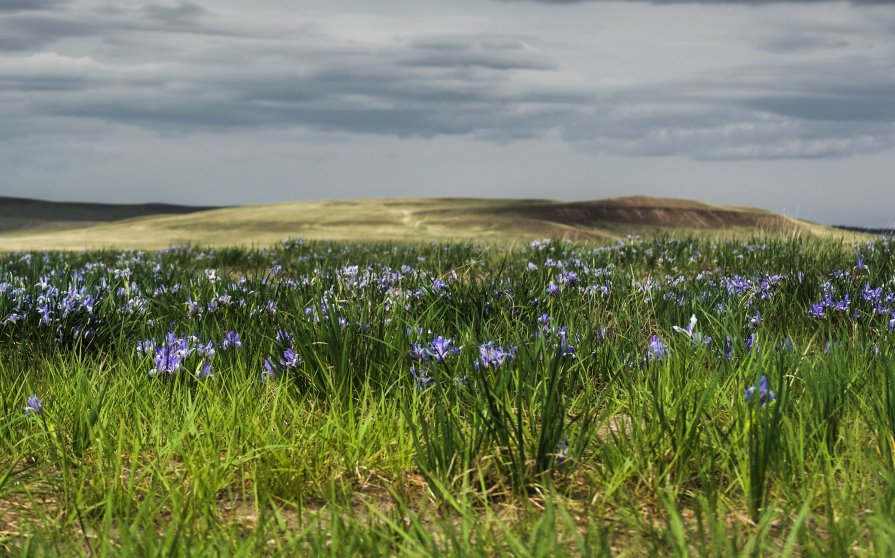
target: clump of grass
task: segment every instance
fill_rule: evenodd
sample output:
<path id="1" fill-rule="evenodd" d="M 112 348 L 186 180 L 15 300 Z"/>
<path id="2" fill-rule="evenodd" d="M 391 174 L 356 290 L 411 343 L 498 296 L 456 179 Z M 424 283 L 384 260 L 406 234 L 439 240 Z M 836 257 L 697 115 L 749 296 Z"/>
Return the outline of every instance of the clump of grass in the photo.
<path id="1" fill-rule="evenodd" d="M 850 246 L 823 240 L 756 238 L 744 243 L 658 236 L 603 245 L 541 241 L 525 246 L 484 247 L 471 244 L 354 244 L 292 240 L 264 249 L 177 248 L 156 252 L 114 251 L 5 255 L 0 262 L 0 555 L 280 555 L 284 554 L 395 555 L 585 555 L 589 554 L 826 555 L 891 553 L 895 521 L 895 384 L 887 367 L 893 349 L 895 248 L 887 239 Z"/>

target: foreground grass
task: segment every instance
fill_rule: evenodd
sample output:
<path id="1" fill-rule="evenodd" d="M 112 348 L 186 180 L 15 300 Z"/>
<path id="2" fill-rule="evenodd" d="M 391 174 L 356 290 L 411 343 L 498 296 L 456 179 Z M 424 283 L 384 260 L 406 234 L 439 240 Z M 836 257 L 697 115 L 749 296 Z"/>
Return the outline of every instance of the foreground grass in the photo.
<path id="1" fill-rule="evenodd" d="M 884 240 L 846 248 L 841 243 L 797 239 L 728 243 L 684 239 L 632 240 L 609 247 L 548 243 L 522 249 L 484 249 L 469 245 L 359 245 L 289 242 L 268 251 L 172 249 L 161 253 L 14 254 L 0 262 L 0 555 L 512 555 L 889 555 L 895 538 L 895 383 L 891 380 L 894 247 Z"/>

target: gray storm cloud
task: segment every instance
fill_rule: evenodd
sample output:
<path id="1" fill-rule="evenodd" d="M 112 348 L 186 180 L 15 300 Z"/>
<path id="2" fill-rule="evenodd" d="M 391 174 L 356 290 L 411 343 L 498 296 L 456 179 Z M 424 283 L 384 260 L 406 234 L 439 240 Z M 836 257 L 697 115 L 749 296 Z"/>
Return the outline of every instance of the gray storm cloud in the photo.
<path id="1" fill-rule="evenodd" d="M 682 155 L 699 159 L 843 156 L 893 147 L 895 69 L 889 61 L 866 54 L 735 66 L 713 76 L 698 75 L 660 81 L 602 86 L 598 83 L 564 85 L 558 76 L 573 71 L 535 37 L 466 33 L 401 35 L 383 43 L 346 42 L 322 32 L 302 38 L 249 36 L 197 4 L 184 2 L 173 5 L 146 5 L 103 15 L 82 11 L 13 14 L 0 24 L 7 42 L 21 41 L 0 58 L 0 84 L 8 101 L 39 116 L 123 123 L 161 131 L 224 130 L 251 127 L 298 127 L 363 134 L 387 134 L 405 137 L 465 135 L 501 143 L 553 134 L 596 153 L 635 155 Z M 146 52 L 132 51 L 130 61 L 101 54 L 78 56 L 55 52 L 60 38 L 96 38 L 113 43 L 132 40 L 140 35 Z M 179 40 L 188 46 L 175 56 L 152 56 L 151 44 Z M 192 39 L 202 35 L 218 37 L 200 48 L 190 48 Z M 801 49 L 825 48 L 804 40 Z"/>

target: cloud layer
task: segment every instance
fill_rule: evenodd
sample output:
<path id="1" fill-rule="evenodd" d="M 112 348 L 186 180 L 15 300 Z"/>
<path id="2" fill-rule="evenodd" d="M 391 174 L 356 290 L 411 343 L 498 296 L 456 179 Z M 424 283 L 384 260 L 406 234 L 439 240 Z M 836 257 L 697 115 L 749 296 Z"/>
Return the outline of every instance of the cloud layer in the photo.
<path id="1" fill-rule="evenodd" d="M 217 13 L 192 1 L 172 4 L 131 4 L 114 9 L 70 2 L 65 9 L 50 2 L 5 3 L 8 13 L 0 22 L 0 94 L 9 109 L 38 118 L 58 118 L 68 126 L 83 120 L 120 123 L 163 132 L 298 127 L 328 131 L 427 138 L 443 135 L 460 135 L 498 142 L 553 136 L 595 153 L 634 155 L 680 155 L 697 158 L 833 157 L 888 149 L 895 145 L 895 67 L 891 39 L 874 49 L 850 46 L 857 39 L 886 40 L 881 23 L 852 10 L 850 26 L 837 28 L 785 25 L 757 40 L 752 49 L 726 67 L 709 64 L 658 79 L 618 80 L 619 68 L 567 58 L 549 33 L 505 33 L 461 30 L 363 33 L 351 38 L 347 19 L 317 14 L 291 16 L 286 24 L 261 17 L 244 25 L 233 11 Z M 644 54 L 671 65 L 681 62 L 655 44 L 644 47 Z M 613 37 L 595 44 L 608 59 L 630 45 L 613 44 Z"/>

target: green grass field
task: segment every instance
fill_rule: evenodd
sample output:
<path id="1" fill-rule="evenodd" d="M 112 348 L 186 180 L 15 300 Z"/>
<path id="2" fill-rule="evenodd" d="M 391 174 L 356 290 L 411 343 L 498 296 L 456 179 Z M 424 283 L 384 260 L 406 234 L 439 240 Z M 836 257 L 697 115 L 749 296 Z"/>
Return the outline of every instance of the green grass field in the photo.
<path id="1" fill-rule="evenodd" d="M 175 248 L 156 252 L 122 251 L 8 253 L 0 262 L 0 555 L 19 556 L 437 556 L 883 556 L 895 554 L 895 338 L 895 245 L 882 239 L 854 244 L 804 235 L 729 241 L 688 237 L 628 238 L 609 245 L 555 241 L 505 247 L 466 243 L 357 243 L 288 240 L 268 248 Z M 238 229 L 218 233 L 237 240 Z"/>

